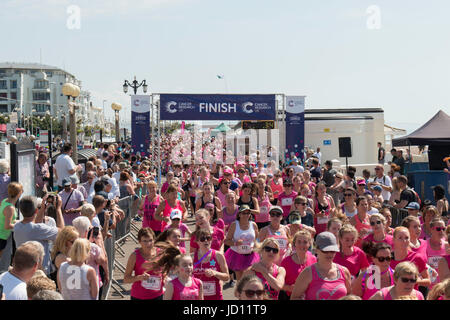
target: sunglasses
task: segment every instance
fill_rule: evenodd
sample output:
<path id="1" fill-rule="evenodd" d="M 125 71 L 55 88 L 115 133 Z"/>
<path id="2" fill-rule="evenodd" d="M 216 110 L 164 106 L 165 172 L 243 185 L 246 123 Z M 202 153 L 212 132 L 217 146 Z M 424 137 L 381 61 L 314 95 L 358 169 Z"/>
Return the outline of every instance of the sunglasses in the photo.
<path id="1" fill-rule="evenodd" d="M 232 183 L 230 182 L 225 182 L 222 184 L 226 185 L 230 185 Z"/>
<path id="2" fill-rule="evenodd" d="M 305 202 L 299 202 L 301 203 L 297 203 L 297 204 L 306 206 L 308 204 Z"/>
<path id="3" fill-rule="evenodd" d="M 402 277 L 400 278 L 403 283 L 408 283 L 408 282 L 412 283 L 416 283 L 417 281 L 417 279 L 415 278 L 413 279 Z"/>
<path id="4" fill-rule="evenodd" d="M 250 290 L 244 290 L 245 295 L 249 298 L 250 298 L 254 297 L 255 293 L 258 297 L 264 296 L 262 295 L 266 292 L 263 290 L 252 290 L 248 289 Z"/>
<path id="5" fill-rule="evenodd" d="M 444 227 L 434 227 L 433 229 L 439 232 L 442 231 L 446 230 L 445 229 Z"/>
<path id="6" fill-rule="evenodd" d="M 283 215 L 280 213 L 270 213 L 270 216 L 273 217 L 279 217 Z"/>
<path id="7" fill-rule="evenodd" d="M 199 239 L 200 242 L 211 241 L 212 237 L 210 236 L 204 236 Z"/>
<path id="8" fill-rule="evenodd" d="M 276 254 L 277 252 L 278 254 L 279 250 L 278 248 L 274 248 L 267 246 L 265 246 L 264 249 L 264 251 L 269 253 L 269 252 L 273 251 L 272 252 Z"/>
<path id="9" fill-rule="evenodd" d="M 354 195 L 350 193 L 349 193 L 344 194 L 345 197 L 350 197 Z"/>
<path id="10" fill-rule="evenodd" d="M 380 262 L 385 262 L 383 261 L 389 262 L 393 259 L 390 257 L 376 257 L 379 261 Z"/>
<path id="11" fill-rule="evenodd" d="M 381 221 L 379 220 L 375 222 L 371 221 L 373 222 L 370 222 L 371 227 L 372 226 L 375 226 L 377 224 L 381 224 Z"/>

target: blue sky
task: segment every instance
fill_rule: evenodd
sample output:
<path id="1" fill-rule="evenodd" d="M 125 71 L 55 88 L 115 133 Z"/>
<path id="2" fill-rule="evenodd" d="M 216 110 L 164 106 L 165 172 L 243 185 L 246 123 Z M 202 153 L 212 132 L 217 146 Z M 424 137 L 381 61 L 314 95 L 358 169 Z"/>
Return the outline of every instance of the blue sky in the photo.
<path id="1" fill-rule="evenodd" d="M 151 92 L 225 93 L 225 81 L 217 79 L 216 74 L 225 74 L 229 93 L 281 93 L 307 96 L 306 108 L 324 108 L 383 107 L 386 122 L 412 131 L 429 119 L 440 109 L 450 113 L 450 41 L 448 37 L 450 2 L 443 0 L 418 1 L 342 0 L 313 1 L 293 0 L 243 0 L 239 1 L 193 0 L 94 0 L 1 0 L 0 5 L 0 23 L 3 39 L 0 61 L 39 62 L 39 53 L 42 48 L 43 63 L 65 68 L 83 81 L 83 87 L 93 93 L 94 103 L 99 107 L 106 98 L 109 114 L 111 101 L 120 102 L 129 113 L 129 97 L 122 92 L 123 79 L 146 79 Z M 70 30 L 66 25 L 69 15 L 66 8 L 76 4 L 81 10 L 81 28 Z M 368 14 L 366 9 L 375 4 L 380 10 L 381 29 L 372 30 L 367 27 Z"/>

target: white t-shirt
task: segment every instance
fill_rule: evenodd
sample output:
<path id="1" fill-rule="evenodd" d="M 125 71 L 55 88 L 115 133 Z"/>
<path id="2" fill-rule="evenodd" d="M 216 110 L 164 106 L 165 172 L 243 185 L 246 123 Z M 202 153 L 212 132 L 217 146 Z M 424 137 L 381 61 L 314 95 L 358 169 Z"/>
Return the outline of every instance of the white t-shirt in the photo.
<path id="1" fill-rule="evenodd" d="M 321 159 L 322 155 L 321 152 L 315 152 L 313 155 L 313 156 L 318 158 L 319 164 L 321 164 Z"/>
<path id="2" fill-rule="evenodd" d="M 295 171 L 294 172 L 295 175 L 299 173 L 303 173 L 304 171 L 304 170 L 303 166 L 297 165 L 291 165 L 290 168 L 291 168 Z"/>
<path id="3" fill-rule="evenodd" d="M 13 275 L 9 272 L 6 272 L 0 275 L 0 282 L 3 286 L 3 293 L 5 294 L 6 300 L 28 300 L 26 288 L 26 283 Z"/>
<path id="4" fill-rule="evenodd" d="M 62 180 L 67 177 L 70 177 L 71 175 L 68 170 L 75 170 L 76 166 L 74 162 L 71 157 L 67 154 L 61 154 L 57 159 L 55 163 L 55 167 L 58 178 L 57 180 L 57 184 L 58 186 L 62 186 Z"/>
<path id="5" fill-rule="evenodd" d="M 385 175 L 385 176 L 380 178 L 376 177 L 374 178 L 374 182 L 377 182 L 381 184 L 392 188 L 392 182 L 389 176 Z M 383 189 L 381 194 L 383 198 L 383 200 L 389 200 L 392 193 Z"/>

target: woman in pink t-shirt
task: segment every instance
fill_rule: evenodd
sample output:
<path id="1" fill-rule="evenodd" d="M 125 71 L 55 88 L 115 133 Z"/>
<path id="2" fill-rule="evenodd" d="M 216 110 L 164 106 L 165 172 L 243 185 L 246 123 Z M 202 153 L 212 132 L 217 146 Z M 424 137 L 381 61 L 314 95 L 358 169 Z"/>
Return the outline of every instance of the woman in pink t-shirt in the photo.
<path id="1" fill-rule="evenodd" d="M 388 244 L 393 248 L 393 238 L 391 235 L 387 235 L 385 228 L 386 220 L 384 216 L 378 213 L 373 213 L 369 218 L 369 222 L 372 229 L 372 232 L 363 239 L 360 248 L 364 250 L 364 246 L 366 246 L 370 243 L 378 243 L 383 242 Z M 372 259 L 368 256 L 369 263 Z"/>
<path id="2" fill-rule="evenodd" d="M 395 269 L 398 264 L 405 261 L 414 263 L 418 270 L 421 277 L 417 279 L 417 286 L 429 287 L 430 283 L 429 275 L 426 264 L 426 258 L 420 255 L 416 255 L 413 251 L 410 250 L 410 239 L 409 230 L 404 227 L 398 227 L 394 229 L 394 237 L 393 258 L 390 263 L 391 268 Z"/>
<path id="3" fill-rule="evenodd" d="M 333 262 L 346 267 L 349 271 L 351 275 L 352 281 L 360 272 L 364 272 L 369 266 L 369 262 L 368 262 L 365 254 L 359 247 L 355 246 L 355 243 L 358 235 L 356 229 L 352 226 L 346 223 L 339 231 L 340 252 L 335 255 Z"/>
<path id="4" fill-rule="evenodd" d="M 124 275 L 123 283 L 132 283 L 132 286 L 130 295 L 132 300 L 161 300 L 163 293 L 163 278 L 160 270 L 153 265 L 157 258 L 158 250 L 154 245 L 155 239 L 154 232 L 149 228 L 142 228 L 138 234 L 138 240 L 141 246 L 141 248 L 136 249 L 129 257 Z M 134 270 L 134 277 L 132 274 Z"/>
<path id="5" fill-rule="evenodd" d="M 283 218 L 285 223 L 283 224 L 287 224 L 287 218 L 290 212 L 291 207 L 297 195 L 297 192 L 293 191 L 293 185 L 291 180 L 287 180 L 283 182 L 283 190 L 284 190 L 278 197 L 277 206 L 281 206 L 283 210 Z"/>
<path id="6" fill-rule="evenodd" d="M 223 252 L 223 247 L 225 236 L 223 229 L 216 227 L 212 227 L 210 224 L 210 216 L 209 212 L 205 209 L 199 209 L 195 214 L 196 226 L 196 230 L 202 229 L 210 232 L 212 237 L 211 248 L 215 250 Z M 196 242 L 195 236 L 195 232 L 191 235 L 190 246 L 190 252 L 193 253 L 198 248 L 198 244 Z"/>
<path id="7" fill-rule="evenodd" d="M 298 277 L 295 283 L 291 296 L 291 300 L 337 300 L 345 296 L 351 292 L 351 277 L 350 273 L 346 267 L 337 264 L 333 262 L 335 256 L 339 251 L 336 238 L 332 233 L 326 231 L 317 235 L 316 242 L 317 262 L 303 270 Z"/>
<path id="8" fill-rule="evenodd" d="M 157 194 L 157 185 L 154 181 L 150 181 L 147 185 L 147 194 L 142 200 L 138 211 L 143 211 L 143 218 L 142 227 L 144 228 L 149 227 L 154 231 L 156 236 L 163 231 L 161 227 L 162 227 L 162 221 L 156 220 L 154 215 L 157 207 L 159 206 L 160 202 L 164 200 L 161 196 Z"/>
<path id="9" fill-rule="evenodd" d="M 373 264 L 365 271 L 360 273 L 356 279 L 352 284 L 352 294 L 362 297 L 363 300 L 367 300 L 373 296 L 380 289 L 394 285 L 393 269 L 390 267 L 391 255 L 391 248 L 389 244 L 382 242 L 374 243 L 372 242 L 367 244 L 366 248 Z"/>
<path id="10" fill-rule="evenodd" d="M 431 238 L 426 241 L 427 245 L 426 247 L 427 261 L 428 265 L 429 265 L 436 270 L 438 269 L 438 263 L 441 258 L 446 255 L 445 227 L 446 229 L 445 222 L 440 218 L 435 218 L 430 222 L 431 230 Z"/>
<path id="11" fill-rule="evenodd" d="M 369 300 L 396 300 L 404 298 L 402 297 L 407 297 L 418 300 L 424 300 L 422 293 L 414 288 L 415 285 L 419 277 L 419 273 L 416 266 L 410 262 L 406 261 L 398 264 L 395 269 L 394 274 L 394 286 L 385 287 L 375 293 Z"/>
<path id="12" fill-rule="evenodd" d="M 258 202 L 260 210 L 259 214 L 255 215 L 255 222 L 257 223 L 259 231 L 270 223 L 269 211 L 272 206 L 271 201 L 272 200 L 269 193 L 265 190 L 266 186 L 266 181 L 262 178 L 258 178 L 257 182 L 258 186 L 257 194 L 256 195 Z"/>
<path id="13" fill-rule="evenodd" d="M 404 218 L 402 222 L 402 226 L 407 228 L 410 233 L 410 250 L 416 254 L 421 255 L 426 258 L 427 254 L 426 255 L 426 250 L 427 242 L 424 240 L 419 238 L 421 233 L 421 224 L 419 218 L 411 215 Z"/>
<path id="14" fill-rule="evenodd" d="M 253 265 L 250 270 L 244 272 L 244 276 L 249 275 L 255 275 L 262 280 L 267 297 L 270 300 L 278 300 L 278 296 L 284 285 L 286 271 L 285 271 L 284 267 L 279 266 L 275 263 L 279 257 L 279 252 L 280 248 L 277 241 L 271 237 L 262 241 L 260 252 L 261 260 Z"/>
<path id="15" fill-rule="evenodd" d="M 201 280 L 194 277 L 193 274 L 193 258 L 189 255 L 179 255 L 174 258 L 174 263 L 176 266 L 178 277 L 166 283 L 163 299 L 166 300 L 204 300 L 203 291 L 203 284 Z"/>
<path id="16" fill-rule="evenodd" d="M 280 292 L 279 300 L 289 300 L 294 287 L 295 282 L 299 274 L 307 267 L 317 262 L 316 257 L 308 250 L 312 244 L 312 236 L 310 232 L 306 230 L 299 230 L 294 236 L 292 242 L 293 254 L 286 257 L 282 260 L 281 265 L 286 270 L 285 283 L 283 287 L 283 291 Z"/>
<path id="17" fill-rule="evenodd" d="M 321 182 L 317 184 L 315 195 L 313 199 L 314 203 L 313 202 L 314 218 L 314 227 L 318 235 L 319 234 L 326 230 L 327 224 L 330 218 L 334 217 L 335 213 L 335 206 L 333 198 L 326 193 L 326 187 L 325 183 Z"/>

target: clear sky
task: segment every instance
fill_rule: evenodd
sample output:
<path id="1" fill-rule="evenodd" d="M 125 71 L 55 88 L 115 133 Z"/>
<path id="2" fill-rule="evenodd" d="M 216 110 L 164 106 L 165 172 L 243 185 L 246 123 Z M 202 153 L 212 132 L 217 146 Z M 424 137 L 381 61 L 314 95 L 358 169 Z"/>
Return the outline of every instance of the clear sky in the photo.
<path id="1" fill-rule="evenodd" d="M 83 81 L 83 88 L 92 92 L 94 104 L 101 107 L 103 99 L 107 100 L 107 109 L 112 116 L 110 104 L 114 101 L 122 104 L 126 112 L 130 111 L 130 98 L 122 92 L 123 81 L 136 75 L 139 80 L 146 79 L 151 92 L 225 93 L 228 86 L 228 93 L 281 93 L 306 96 L 306 108 L 346 108 L 383 107 L 387 124 L 401 124 L 409 131 L 418 127 L 430 118 L 440 109 L 450 114 L 450 0 L 330 0 L 322 1 L 286 0 L 132 0 L 0 0 L 0 23 L 2 38 L 0 61 L 21 62 L 38 62 L 42 48 L 42 63 L 64 68 Z M 67 10 L 73 4 L 81 9 L 79 29 L 71 29 L 66 26 L 74 21 Z M 380 20 L 372 11 L 366 12 L 371 5 L 378 6 Z M 216 74 L 224 74 L 226 81 L 217 79 Z M 368 20 L 371 26 L 380 26 L 380 29 L 369 29 Z"/>

